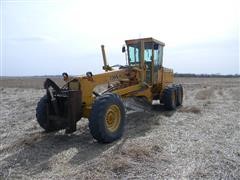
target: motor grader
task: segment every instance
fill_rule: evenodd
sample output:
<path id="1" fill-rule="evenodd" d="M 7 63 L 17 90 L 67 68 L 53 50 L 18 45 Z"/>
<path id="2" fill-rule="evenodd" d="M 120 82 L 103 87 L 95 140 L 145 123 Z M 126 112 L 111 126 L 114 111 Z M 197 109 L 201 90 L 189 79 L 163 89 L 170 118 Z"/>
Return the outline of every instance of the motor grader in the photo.
<path id="1" fill-rule="evenodd" d="M 37 105 L 36 112 L 37 121 L 46 132 L 56 131 L 64 128 L 66 133 L 71 133 L 76 131 L 76 123 L 82 118 L 89 118 L 89 128 L 92 135 L 98 142 L 109 143 L 120 138 L 123 134 L 126 115 L 124 104 L 122 100 L 126 98 L 133 97 L 145 98 L 147 103 L 152 104 L 153 100 L 157 100 L 169 110 L 173 110 L 178 106 L 182 104 L 183 96 L 183 89 L 181 85 L 173 84 L 173 70 L 163 67 L 163 48 L 165 44 L 153 38 L 142 38 L 138 39 L 125 40 L 126 44 L 122 47 L 122 51 L 126 56 L 127 64 L 123 66 L 112 66 L 108 65 L 103 44 L 101 45 L 104 65 L 103 67 L 104 73 L 94 75 L 92 72 L 87 72 L 85 76 L 68 77 L 68 73 L 63 73 L 63 78 L 66 82 L 64 86 L 60 88 L 57 84 L 50 79 L 46 79 L 43 86 L 46 90 L 46 95 L 41 98 Z M 107 87 L 102 91 L 97 93 L 96 88 L 100 85 L 104 85 Z"/>

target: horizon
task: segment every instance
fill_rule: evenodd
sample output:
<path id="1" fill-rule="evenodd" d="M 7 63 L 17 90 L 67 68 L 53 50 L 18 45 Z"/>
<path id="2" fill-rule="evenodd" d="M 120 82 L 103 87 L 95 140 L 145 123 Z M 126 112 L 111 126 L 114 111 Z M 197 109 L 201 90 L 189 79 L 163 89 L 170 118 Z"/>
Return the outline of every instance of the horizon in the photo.
<path id="1" fill-rule="evenodd" d="M 202 74 L 186 73 L 180 73 L 174 72 L 174 76 L 183 77 L 211 77 L 209 78 L 214 77 L 212 78 L 217 77 L 229 77 L 227 76 L 236 77 L 240 77 L 240 73 L 238 74 L 222 74 L 218 73 L 212 74 Z M 23 78 L 27 77 L 26 78 L 30 77 L 34 78 L 37 77 L 35 78 L 50 77 L 62 77 L 62 75 L 61 74 L 57 75 L 50 74 L 48 75 L 33 75 L 13 76 L 9 75 L 11 76 L 0 76 L 2 78 Z M 85 76 L 85 74 L 78 74 L 80 75 L 74 74 L 69 74 L 67 75 L 76 77 L 81 76 Z"/>

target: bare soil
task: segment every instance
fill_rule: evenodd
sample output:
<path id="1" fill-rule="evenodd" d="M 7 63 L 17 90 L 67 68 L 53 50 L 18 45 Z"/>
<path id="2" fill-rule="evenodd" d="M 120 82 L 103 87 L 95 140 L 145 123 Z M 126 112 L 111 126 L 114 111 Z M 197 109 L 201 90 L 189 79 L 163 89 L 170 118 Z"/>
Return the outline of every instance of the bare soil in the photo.
<path id="1" fill-rule="evenodd" d="M 120 140 L 110 144 L 99 144 L 92 137 L 89 131 L 87 118 L 78 122 L 77 132 L 67 136 L 63 131 L 52 133 L 45 133 L 36 122 L 35 112 L 36 104 L 45 92 L 42 88 L 44 78 L 2 78 L 0 82 L 0 93 L 1 97 L 0 108 L 0 179 L 14 179 L 18 178 L 29 179 L 141 179 L 240 179 L 240 78 L 176 78 L 176 83 L 182 83 L 184 88 L 184 104 L 175 111 L 167 111 L 161 106 L 150 107 L 140 102 L 135 110 L 128 110 L 127 119 L 124 136 Z M 130 100 L 128 104 L 131 108 Z"/>

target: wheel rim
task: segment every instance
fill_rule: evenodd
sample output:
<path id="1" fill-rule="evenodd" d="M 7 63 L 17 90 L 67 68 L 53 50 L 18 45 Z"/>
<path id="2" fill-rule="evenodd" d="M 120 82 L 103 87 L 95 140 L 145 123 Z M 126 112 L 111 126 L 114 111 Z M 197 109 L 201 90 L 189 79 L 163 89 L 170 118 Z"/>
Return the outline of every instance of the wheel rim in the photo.
<path id="1" fill-rule="evenodd" d="M 120 124 L 121 118 L 121 113 L 119 107 L 116 105 L 111 105 L 108 109 L 105 116 L 105 122 L 107 129 L 111 132 L 115 132 L 118 128 Z"/>

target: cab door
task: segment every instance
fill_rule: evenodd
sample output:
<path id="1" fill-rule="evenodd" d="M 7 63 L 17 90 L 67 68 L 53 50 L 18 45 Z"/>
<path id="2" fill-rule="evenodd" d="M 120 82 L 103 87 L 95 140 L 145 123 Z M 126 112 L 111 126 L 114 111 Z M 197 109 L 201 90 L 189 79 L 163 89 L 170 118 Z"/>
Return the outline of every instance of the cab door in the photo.
<path id="1" fill-rule="evenodd" d="M 151 42 L 145 42 L 144 45 L 144 63 L 146 71 L 146 75 L 145 82 L 149 84 L 150 85 L 152 85 L 153 81 L 153 72 L 152 74 L 153 66 L 153 43 Z"/>
<path id="2" fill-rule="evenodd" d="M 157 84 L 158 82 L 157 83 L 158 79 L 158 72 L 159 70 L 162 65 L 163 48 L 164 47 L 158 44 L 154 43 L 153 48 L 153 84 Z"/>

